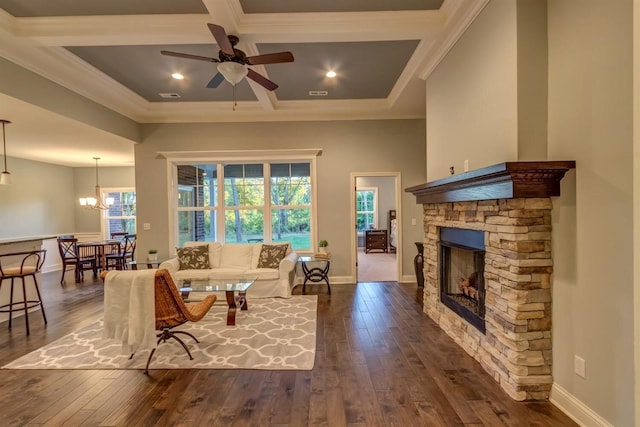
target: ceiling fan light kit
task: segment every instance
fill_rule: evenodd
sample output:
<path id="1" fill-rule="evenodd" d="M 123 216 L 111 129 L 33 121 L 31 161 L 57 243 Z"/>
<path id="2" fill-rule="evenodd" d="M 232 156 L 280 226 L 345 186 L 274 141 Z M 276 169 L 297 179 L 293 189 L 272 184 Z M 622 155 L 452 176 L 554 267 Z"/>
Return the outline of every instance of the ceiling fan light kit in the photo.
<path id="1" fill-rule="evenodd" d="M 11 123 L 9 120 L 0 119 L 0 122 L 2 122 L 3 144 L 4 169 L 0 176 L 0 185 L 12 185 L 12 178 L 10 172 L 8 172 L 7 167 L 6 141 L 5 130 L 5 125 Z"/>
<path id="2" fill-rule="evenodd" d="M 241 64 L 234 62 L 221 62 L 217 67 L 218 70 L 230 84 L 235 85 L 241 81 L 248 73 L 247 68 Z"/>

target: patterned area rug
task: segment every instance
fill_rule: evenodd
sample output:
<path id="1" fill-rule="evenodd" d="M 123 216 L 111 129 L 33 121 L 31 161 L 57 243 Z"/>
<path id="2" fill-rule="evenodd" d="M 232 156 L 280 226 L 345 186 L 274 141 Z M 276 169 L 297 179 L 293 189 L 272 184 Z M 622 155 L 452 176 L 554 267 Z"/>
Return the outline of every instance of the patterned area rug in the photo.
<path id="1" fill-rule="evenodd" d="M 226 326 L 227 304 L 217 302 L 201 322 L 185 324 L 174 329 L 192 333 L 201 343 L 195 343 L 190 337 L 180 334 L 180 338 L 187 344 L 194 358 L 190 361 L 187 354 L 177 341 L 172 339 L 159 345 L 152 360 L 150 369 L 248 369 L 271 370 L 311 370 L 314 364 L 316 340 L 317 296 L 294 296 L 289 299 L 274 298 L 248 300 L 248 311 L 237 311 L 236 326 Z M 102 338 L 102 320 L 77 332 L 72 333 L 52 343 L 26 355 L 2 367 L 2 369 L 144 369 L 150 350 L 141 350 L 129 361 L 130 354 L 122 354 L 120 343 Z"/>

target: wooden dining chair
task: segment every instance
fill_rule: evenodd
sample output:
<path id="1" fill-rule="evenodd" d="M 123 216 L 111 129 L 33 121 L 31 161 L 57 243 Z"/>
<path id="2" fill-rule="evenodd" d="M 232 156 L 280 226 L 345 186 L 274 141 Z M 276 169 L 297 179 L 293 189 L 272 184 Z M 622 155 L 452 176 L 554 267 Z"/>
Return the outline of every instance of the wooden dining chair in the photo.
<path id="1" fill-rule="evenodd" d="M 0 306 L 0 313 L 9 313 L 9 319 L 8 326 L 11 330 L 13 313 L 23 311 L 25 320 L 26 330 L 26 335 L 30 335 L 29 316 L 29 310 L 34 308 L 39 307 L 42 313 L 44 324 L 48 324 L 36 276 L 41 270 L 45 260 L 46 250 L 41 250 L 27 251 L 0 255 L 0 290 L 5 280 L 10 280 L 10 302 Z M 14 289 L 15 279 L 20 279 L 22 286 L 22 301 L 17 301 L 14 297 Z M 27 283 L 26 278 L 32 277 L 32 282 L 36 292 L 37 299 L 27 296 Z"/>
<path id="2" fill-rule="evenodd" d="M 121 242 L 124 242 L 124 239 L 127 234 L 130 234 L 127 232 L 114 232 L 110 233 L 111 240 L 117 240 Z"/>
<path id="3" fill-rule="evenodd" d="M 136 234 L 128 234 L 124 236 L 124 242 L 118 246 L 118 253 L 106 255 L 106 269 L 113 268 L 120 270 L 124 270 L 127 269 L 128 262 L 134 260 L 136 245 Z"/>
<path id="4" fill-rule="evenodd" d="M 65 274 L 69 266 L 74 267 L 75 280 L 78 284 L 83 278 L 84 271 L 90 269 L 94 271 L 94 278 L 97 277 L 97 260 L 95 254 L 95 248 L 92 247 L 94 253 L 91 257 L 88 252 L 84 252 L 84 257 L 81 258 L 78 250 L 77 239 L 75 238 L 58 238 L 57 240 L 60 256 L 63 263 L 60 283 L 64 286 L 64 280 Z"/>

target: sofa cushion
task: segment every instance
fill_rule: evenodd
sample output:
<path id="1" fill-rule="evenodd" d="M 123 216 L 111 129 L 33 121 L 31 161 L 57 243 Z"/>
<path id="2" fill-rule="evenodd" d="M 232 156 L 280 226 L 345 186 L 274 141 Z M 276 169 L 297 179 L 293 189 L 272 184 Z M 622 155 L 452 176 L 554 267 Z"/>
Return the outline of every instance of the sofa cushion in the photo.
<path id="1" fill-rule="evenodd" d="M 246 269 L 250 268 L 253 249 L 254 245 L 252 244 L 224 244 L 222 248 L 220 260 L 220 268 L 239 268 Z"/>
<path id="2" fill-rule="evenodd" d="M 208 242 L 209 258 L 209 262 L 210 268 L 216 268 L 220 266 L 220 257 L 222 248 L 222 244 L 219 242 Z M 184 243 L 183 247 L 190 247 L 201 246 L 207 242 L 200 241 L 192 241 Z"/>
<path id="3" fill-rule="evenodd" d="M 285 257 L 287 249 L 287 244 L 279 245 L 275 245 L 263 244 L 262 247 L 257 266 L 257 268 L 272 268 L 277 269 L 281 260 Z"/>
<path id="4" fill-rule="evenodd" d="M 180 270 L 208 269 L 210 268 L 209 255 L 209 245 L 207 244 L 197 246 L 193 246 L 176 249 L 180 266 Z"/>

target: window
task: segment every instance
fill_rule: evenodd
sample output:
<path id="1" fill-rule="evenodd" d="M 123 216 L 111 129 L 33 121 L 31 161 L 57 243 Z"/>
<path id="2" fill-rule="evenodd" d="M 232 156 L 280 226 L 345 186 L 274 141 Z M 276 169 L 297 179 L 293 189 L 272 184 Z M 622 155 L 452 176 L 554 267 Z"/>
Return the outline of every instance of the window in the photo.
<path id="1" fill-rule="evenodd" d="M 178 177 L 178 192 L 177 196 L 178 210 L 177 220 L 178 244 L 181 248 L 185 241 L 215 241 L 217 234 L 216 226 L 218 190 L 217 165 L 182 165 L 177 167 Z"/>
<path id="2" fill-rule="evenodd" d="M 136 234 L 136 194 L 134 190 L 130 189 L 116 190 L 112 189 L 103 191 L 103 199 L 110 197 L 114 199 L 114 204 L 109 207 L 105 212 L 102 230 L 104 238 L 110 238 L 112 232 L 126 232 L 132 234 Z"/>
<path id="3" fill-rule="evenodd" d="M 311 216 L 311 186 L 310 163 L 278 163 L 271 165 L 271 225 L 273 242 L 290 241 L 293 248 L 311 248 L 310 234 Z"/>
<path id="4" fill-rule="evenodd" d="M 311 161 L 289 162 L 256 162 L 177 165 L 177 225 L 177 242 L 180 247 L 187 241 L 223 241 L 227 243 L 254 242 L 262 241 L 269 242 L 289 241 L 295 250 L 310 250 L 312 246 L 311 238 L 312 202 Z"/>
<path id="5" fill-rule="evenodd" d="M 377 188 L 363 188 L 365 187 L 356 189 L 356 218 L 357 230 L 360 231 L 368 230 L 373 228 L 377 228 Z"/>

